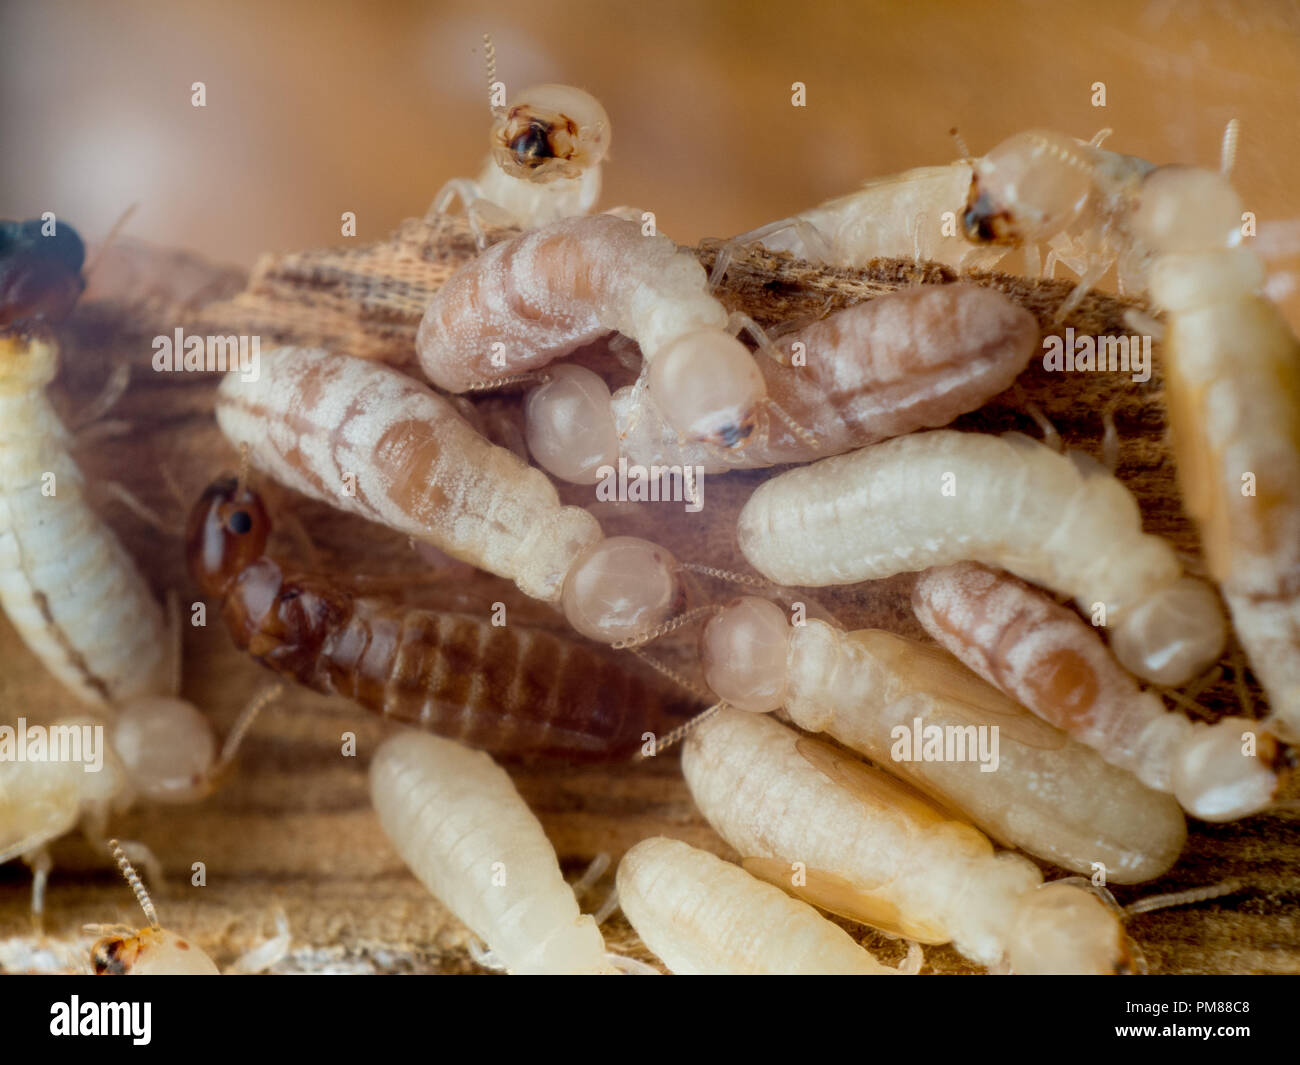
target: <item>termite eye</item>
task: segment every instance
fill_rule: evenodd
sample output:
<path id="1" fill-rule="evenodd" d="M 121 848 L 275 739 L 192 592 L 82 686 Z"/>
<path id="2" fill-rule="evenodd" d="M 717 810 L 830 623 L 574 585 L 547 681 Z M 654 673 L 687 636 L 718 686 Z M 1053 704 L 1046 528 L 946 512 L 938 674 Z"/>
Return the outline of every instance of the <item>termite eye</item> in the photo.
<path id="1" fill-rule="evenodd" d="M 251 516 L 247 511 L 239 510 L 230 515 L 227 524 L 228 529 L 232 532 L 239 535 L 247 534 L 252 528 L 253 524 Z"/>
<path id="2" fill-rule="evenodd" d="M 518 135 L 509 145 L 511 151 L 521 163 L 537 166 L 546 159 L 554 158 L 549 139 L 550 126 L 533 121 L 524 132 Z"/>

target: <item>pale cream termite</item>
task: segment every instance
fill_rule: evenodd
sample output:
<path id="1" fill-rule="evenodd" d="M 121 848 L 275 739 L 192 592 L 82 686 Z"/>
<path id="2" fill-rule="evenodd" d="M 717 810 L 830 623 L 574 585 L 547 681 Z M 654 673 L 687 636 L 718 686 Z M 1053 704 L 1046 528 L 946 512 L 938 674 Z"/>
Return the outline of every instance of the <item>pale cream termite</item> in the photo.
<path id="1" fill-rule="evenodd" d="M 91 949 L 92 970 L 98 975 L 220 975 L 220 970 L 208 955 L 184 937 L 161 927 L 153 904 L 138 875 L 115 840 L 110 840 L 109 846 L 150 923 L 148 927 L 129 935 L 113 934 L 98 940 Z"/>
<path id="2" fill-rule="evenodd" d="M 810 906 L 713 855 L 676 840 L 658 837 L 642 840 L 625 854 L 616 872 L 619 905 L 642 940 L 674 974 L 686 975 L 897 975 L 900 970 L 883 965 L 839 927 L 822 917 Z"/>
<path id="3" fill-rule="evenodd" d="M 1128 942 L 1116 914 L 1091 892 L 1073 884 L 1044 884 L 1041 872 L 1025 857 L 994 850 L 987 837 L 896 780 L 817 740 L 802 736 L 767 716 L 725 708 L 698 726 L 687 740 L 682 757 L 683 771 L 697 806 L 716 831 L 745 858 L 744 868 L 818 907 L 923 943 L 951 942 L 973 962 L 1021 973 L 1112 973 L 1128 971 L 1133 964 Z"/>
<path id="4" fill-rule="evenodd" d="M 946 165 L 917 168 L 870 181 L 857 191 L 729 239 L 720 249 L 711 278 L 719 280 L 729 264 L 733 246 L 758 243 L 773 251 L 787 251 L 802 259 L 859 269 L 875 258 L 912 258 L 943 263 L 957 269 L 990 269 L 1005 253 L 1003 248 L 977 247 L 962 237 L 961 216 L 972 180 L 972 164 L 963 159 Z"/>
<path id="5" fill-rule="evenodd" d="M 738 544 L 749 562 L 765 576 L 781 585 L 816 586 L 859 582 L 961 561 L 983 561 L 1075 599 L 1083 610 L 1104 620 L 1119 661 L 1138 676 L 1168 686 L 1183 683 L 1219 658 L 1227 635 L 1217 596 L 1204 582 L 1183 576 L 1178 556 L 1165 540 L 1142 532 L 1141 514 L 1131 491 L 1094 461 L 1075 452 L 1064 455 L 1018 434 L 990 435 L 938 430 L 902 437 L 783 473 L 760 486 L 743 508 L 738 519 Z"/>
<path id="6" fill-rule="evenodd" d="M 1159 876 L 1174 864 L 1186 840 L 1185 820 L 1174 799 L 1143 786 L 1131 773 L 1107 764 L 1096 752 L 1042 722 L 944 652 L 878 629 L 844 633 L 814 618 L 792 626 L 782 609 L 768 599 L 745 597 L 720 610 L 702 630 L 701 659 L 710 688 L 731 706 L 760 713 L 784 707 L 793 723 L 810 732 L 824 732 L 963 814 L 997 841 L 1085 875 L 1101 864 L 1109 880 L 1131 884 Z"/>
<path id="7" fill-rule="evenodd" d="M 67 449 L 67 435 L 44 391 L 57 372 L 58 354 L 54 339 L 18 330 L 0 334 L 0 604 L 22 638 L 47 668 L 82 701 L 101 708 L 140 696 L 166 692 L 169 677 L 164 613 L 129 555 L 85 500 L 84 479 Z"/>
<path id="8" fill-rule="evenodd" d="M 602 163 L 610 148 L 611 130 L 607 113 L 596 97 L 571 85 L 541 84 L 521 91 L 504 106 L 494 106 L 490 138 L 490 152 L 477 179 L 452 179 L 437 193 L 428 216 L 445 213 L 454 198 L 460 197 L 481 244 L 480 217 L 525 228 L 545 225 L 564 217 L 588 214 L 600 197 Z M 490 38 L 485 34 L 485 54 L 490 92 L 505 91 L 495 80 L 495 57 Z"/>
<path id="9" fill-rule="evenodd" d="M 304 494 L 428 542 L 459 559 L 514 581 L 525 594 L 562 605 L 567 619 L 585 636 L 612 644 L 654 630 L 679 609 L 683 596 L 673 556 L 653 543 L 628 536 L 605 539 L 595 518 L 578 507 L 561 505 L 551 480 L 507 450 L 488 443 L 459 415 L 449 401 L 396 370 L 365 360 L 331 355 L 318 349 L 280 349 L 264 353 L 257 382 L 229 375 L 218 388 L 216 417 L 227 438 L 237 445 L 248 444 L 251 463 L 279 482 Z"/>
<path id="10" fill-rule="evenodd" d="M 1229 716 L 1212 724 L 1194 723 L 1180 712 L 1167 710 L 1157 694 L 1143 690 L 1114 659 L 1096 631 L 1072 611 L 1015 578 L 973 563 L 963 563 L 924 572 L 913 589 L 913 609 L 926 630 L 966 665 L 1040 717 L 1098 751 L 1110 763 L 1134 773 L 1146 786 L 1173 794 L 1190 814 L 1207 821 L 1230 821 L 1268 808 L 1275 800 L 1284 751 L 1253 719 Z"/>
<path id="11" fill-rule="evenodd" d="M 762 415 L 758 430 L 743 449 L 731 449 L 683 438 L 634 385 L 621 389 L 612 397 L 599 376 L 579 366 L 552 366 L 549 381 L 530 393 L 525 405 L 526 434 L 532 454 L 545 469 L 563 479 L 593 484 L 602 466 L 615 466 L 620 456 L 642 465 L 693 466 L 711 472 L 810 461 L 920 429 L 942 426 L 1008 388 L 1038 347 L 1039 330 L 1034 317 L 997 290 L 961 283 L 903 290 L 854 305 L 780 337 L 781 362 L 767 356 L 756 359 L 769 395 L 804 433 L 797 433 L 784 421 Z"/>
<path id="12" fill-rule="evenodd" d="M 1152 300 L 1166 312 L 1166 392 L 1178 477 L 1185 505 L 1199 525 L 1211 575 L 1220 583 L 1239 637 L 1270 700 L 1269 726 L 1290 742 L 1300 741 L 1300 343 L 1277 308 L 1259 292 L 1264 281 L 1263 263 L 1241 243 L 1242 204 L 1224 175 L 1189 167 L 1164 167 L 1150 175 L 1143 187 L 1133 227 L 1144 244 L 1158 254 L 1150 270 Z"/>
<path id="13" fill-rule="evenodd" d="M 667 421 L 688 437 L 730 447 L 742 446 L 755 429 L 759 410 L 767 402 L 763 378 L 747 348 L 726 329 L 730 315 L 708 289 L 705 273 L 693 254 L 661 234 L 645 235 L 640 224 L 606 215 L 566 219 L 494 245 L 447 280 L 430 301 L 417 332 L 417 350 L 422 370 L 436 386 L 457 393 L 496 379 L 532 371 L 612 331 L 636 340 L 644 357 L 644 387 Z"/>
<path id="14" fill-rule="evenodd" d="M 604 974 L 618 971 L 591 916 L 581 914 L 573 891 L 564 880 L 552 845 L 508 776 L 488 755 L 431 735 L 406 731 L 390 737 L 376 752 L 370 771 L 371 794 L 383 831 L 418 879 L 474 932 L 509 971 L 519 974 Z"/>

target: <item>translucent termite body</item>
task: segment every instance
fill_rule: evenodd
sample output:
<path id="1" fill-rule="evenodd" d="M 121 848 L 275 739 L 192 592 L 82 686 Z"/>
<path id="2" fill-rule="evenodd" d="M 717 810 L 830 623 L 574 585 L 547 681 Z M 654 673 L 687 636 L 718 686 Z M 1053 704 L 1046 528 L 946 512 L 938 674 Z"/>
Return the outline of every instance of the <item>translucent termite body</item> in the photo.
<path id="1" fill-rule="evenodd" d="M 20 330 L 0 334 L 0 605 L 32 652 L 79 700 L 101 708 L 143 695 L 165 692 L 168 686 L 167 638 L 163 611 L 123 547 L 86 501 L 84 477 L 67 451 L 67 435 L 43 390 L 57 373 L 58 353 L 54 339 Z"/>
<path id="2" fill-rule="evenodd" d="M 497 244 L 455 273 L 431 299 L 417 332 L 417 350 L 422 371 L 440 388 L 459 393 L 498 378 L 533 371 L 612 331 L 637 340 L 646 363 L 646 389 L 665 417 L 688 437 L 731 447 L 742 445 L 754 430 L 763 395 L 763 379 L 746 347 L 726 330 L 729 314 L 709 291 L 704 271 L 693 254 L 662 235 L 644 235 L 641 225 L 607 215 L 566 219 Z"/>
<path id="3" fill-rule="evenodd" d="M 1041 872 L 1027 859 L 1008 852 L 995 853 L 987 837 L 897 781 L 816 740 L 804 737 L 766 716 L 726 708 L 698 726 L 686 742 L 681 763 L 692 795 L 707 820 L 745 859 L 744 868 L 819 907 L 924 943 L 952 942 L 964 955 L 978 963 L 1023 973 L 1117 973 L 1132 965 L 1128 944 L 1117 916 L 1089 891 L 1071 884 L 1043 884 Z"/>
<path id="4" fill-rule="evenodd" d="M 371 795 L 384 832 L 417 878 L 481 938 L 509 971 L 519 974 L 602 974 L 617 971 L 606 955 L 603 939 L 592 917 L 580 914 L 575 896 L 563 877 L 553 848 L 507 774 L 485 754 L 430 735 L 406 732 L 390 737 L 377 751 L 370 769 Z"/>
<path id="5" fill-rule="evenodd" d="M 123 853 L 116 840 L 108 843 L 151 925 L 131 935 L 113 934 L 100 939 L 92 946 L 91 957 L 92 969 L 96 975 L 220 975 L 220 970 L 208 955 L 185 938 L 160 927 L 155 909 L 139 877 Z"/>
<path id="6" fill-rule="evenodd" d="M 591 94 L 572 86 L 545 83 L 521 91 L 507 106 L 496 111 L 490 133 L 491 151 L 477 179 L 455 179 L 443 186 L 434 201 L 429 214 L 442 214 L 459 195 L 475 224 L 480 216 L 502 224 L 529 228 L 545 225 L 565 217 L 587 214 L 598 202 L 601 186 L 601 166 L 610 145 L 610 122 L 604 108 Z"/>
<path id="7" fill-rule="evenodd" d="M 456 558 L 513 581 L 529 596 L 561 604 L 570 623 L 587 637 L 611 644 L 652 630 L 679 609 L 682 595 L 673 556 L 650 542 L 628 537 L 604 538 L 596 519 L 578 507 L 562 506 L 551 480 L 509 451 L 486 441 L 441 397 L 402 373 L 366 360 L 331 355 L 318 349 L 280 349 L 263 354 L 256 383 L 228 376 L 218 389 L 216 417 L 227 438 L 236 445 L 248 444 L 251 463 L 281 483 L 311 497 L 428 542 Z"/>
<path id="8" fill-rule="evenodd" d="M 1145 184 L 1134 227 L 1144 245 L 1158 253 L 1150 275 L 1153 301 L 1166 312 L 1167 399 L 1178 477 L 1186 507 L 1199 524 L 1211 575 L 1218 581 L 1231 610 L 1237 633 L 1269 698 L 1272 715 L 1266 723 L 1288 741 L 1300 741 L 1300 343 L 1277 308 L 1260 294 L 1265 272 L 1257 255 L 1240 245 L 1242 204 L 1224 176 L 1190 167 L 1162 167 Z"/>
<path id="9" fill-rule="evenodd" d="M 619 905 L 645 944 L 677 975 L 897 975 L 898 970 L 883 965 L 839 927 L 824 919 L 810 906 L 713 855 L 675 840 L 654 836 L 635 845 L 620 861 L 617 878 Z"/>
<path id="10" fill-rule="evenodd" d="M 1071 597 L 1090 615 L 1104 607 L 1112 647 L 1124 666 L 1143 678 L 1165 685 L 1182 684 L 1219 658 L 1227 633 L 1217 597 L 1205 583 L 1183 576 L 1180 561 L 1166 540 L 1142 532 L 1139 507 L 1126 486 L 1085 455 L 1060 453 L 1018 434 L 998 436 L 938 430 L 902 437 L 784 473 L 762 484 L 742 509 L 738 522 L 738 542 L 748 561 L 766 577 L 782 585 L 821 586 L 870 580 L 962 561 L 978 561 L 1010 571 L 1034 583 Z"/>
<path id="11" fill-rule="evenodd" d="M 1275 800 L 1283 751 L 1251 718 L 1227 717 L 1212 724 L 1194 723 L 1178 711 L 1168 711 L 1156 693 L 1143 690 L 1115 660 L 1095 630 L 1070 610 L 1013 577 L 971 562 L 926 571 L 913 588 L 914 613 L 929 633 L 971 669 L 1042 718 L 1101 753 L 1107 761 L 1136 775 L 1146 786 L 1173 794 L 1188 812 L 1206 821 L 1231 821 L 1268 808 Z"/>
<path id="12" fill-rule="evenodd" d="M 857 191 L 727 240 L 714 267 L 715 280 L 726 270 L 731 247 L 758 242 L 771 251 L 787 251 L 800 258 L 848 268 L 861 268 L 875 258 L 912 258 L 943 263 L 956 269 L 990 269 L 1005 253 L 1002 248 L 976 247 L 963 238 L 959 221 L 972 180 L 972 165 L 964 159 L 947 165 L 924 167 L 869 181 Z"/>
<path id="13" fill-rule="evenodd" d="M 193 508 L 187 537 L 191 573 L 205 594 L 222 599 L 223 618 L 236 644 L 273 670 L 316 691 L 347 696 L 368 710 L 496 752 L 580 759 L 620 758 L 634 754 L 647 730 L 667 731 L 664 718 L 689 716 L 691 704 L 673 699 L 618 666 L 606 652 L 546 630 L 524 625 L 496 626 L 481 618 L 423 610 L 381 598 L 354 595 L 329 579 L 287 571 L 264 553 L 272 525 L 258 494 L 228 478 L 212 483 Z"/>
<path id="14" fill-rule="evenodd" d="M 850 307 L 783 336 L 774 350 L 785 360 L 757 358 L 768 396 L 805 432 L 796 433 L 787 422 L 761 411 L 759 428 L 743 449 L 731 449 L 682 438 L 636 385 L 622 388 L 612 398 L 597 374 L 578 366 L 552 367 L 550 381 L 531 392 L 525 407 L 527 438 L 535 458 L 554 475 L 581 483 L 594 483 L 600 466 L 615 466 L 620 456 L 639 464 L 701 467 L 708 473 L 819 459 L 920 429 L 944 425 L 1010 386 L 1036 350 L 1039 333 L 1035 318 L 997 290 L 961 283 L 901 290 Z"/>
<path id="15" fill-rule="evenodd" d="M 1112 882 L 1133 883 L 1158 877 L 1175 863 L 1187 836 L 1184 819 L 1174 799 L 1143 786 L 1134 775 L 1107 764 L 1097 753 L 1042 722 L 944 652 L 878 629 L 844 633 L 815 618 L 790 626 L 783 611 L 769 600 L 745 596 L 712 617 L 701 636 L 701 658 L 710 688 L 730 705 L 760 713 L 784 707 L 794 723 L 805 730 L 826 733 L 964 815 L 1000 843 L 1023 850 L 1079 873 L 1091 873 L 1099 862 Z"/>

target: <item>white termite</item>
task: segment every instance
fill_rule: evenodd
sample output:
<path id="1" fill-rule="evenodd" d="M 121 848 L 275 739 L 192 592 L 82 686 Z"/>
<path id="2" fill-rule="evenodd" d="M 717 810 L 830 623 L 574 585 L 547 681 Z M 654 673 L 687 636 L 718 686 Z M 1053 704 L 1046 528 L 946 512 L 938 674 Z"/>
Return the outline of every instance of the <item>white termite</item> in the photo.
<path id="1" fill-rule="evenodd" d="M 565 217 L 588 214 L 600 197 L 602 163 L 610 148 L 611 130 L 607 113 L 596 97 L 571 85 L 543 84 L 520 91 L 505 106 L 492 106 L 491 150 L 477 179 L 455 178 L 442 187 L 429 210 L 430 217 L 446 213 L 456 196 L 462 200 L 476 236 L 483 245 L 482 223 L 486 221 L 529 228 L 544 225 Z M 495 80 L 495 55 L 489 36 L 484 37 L 490 93 L 505 92 Z"/>
<path id="2" fill-rule="evenodd" d="M 968 562 L 924 572 L 913 589 L 913 609 L 926 630 L 966 665 L 1040 717 L 1098 751 L 1111 764 L 1130 771 L 1150 787 L 1173 794 L 1188 812 L 1207 821 L 1230 821 L 1268 808 L 1275 801 L 1284 751 L 1251 719 L 1230 716 L 1209 724 L 1192 721 L 1179 711 L 1168 711 L 1156 692 L 1144 691 L 1115 660 L 1096 631 L 1072 611 L 1010 575 Z"/>
<path id="3" fill-rule="evenodd" d="M 1142 532 L 1141 515 L 1131 492 L 1097 463 L 1081 453 L 1061 454 L 1020 434 L 990 435 L 940 430 L 902 437 L 781 474 L 761 485 L 739 513 L 738 542 L 748 561 L 766 577 L 782 585 L 821 586 L 875 579 L 961 561 L 983 561 L 1074 599 L 1083 611 L 1105 617 L 1114 651 L 1127 668 L 1148 680 L 1169 686 L 1185 682 L 1218 659 L 1227 637 L 1217 595 L 1204 582 L 1183 576 L 1178 556 L 1165 540 Z"/>
<path id="4" fill-rule="evenodd" d="M 1199 525 L 1211 575 L 1218 580 L 1230 608 L 1237 633 L 1271 702 L 1267 725 L 1290 742 L 1300 742 L 1300 343 L 1277 308 L 1261 295 L 1265 268 L 1251 249 L 1241 246 L 1242 204 L 1224 175 L 1190 167 L 1164 167 L 1147 178 L 1134 226 L 1144 245 L 1158 252 L 1151 274 L 1151 295 L 1166 314 L 1166 390 L 1177 471 L 1185 505 Z"/>
<path id="5" fill-rule="evenodd" d="M 676 840 L 658 837 L 642 840 L 625 854 L 617 870 L 618 904 L 644 943 L 677 975 L 896 975 L 900 970 L 883 965 L 839 927 L 822 917 L 810 906 L 713 855 Z"/>
<path id="6" fill-rule="evenodd" d="M 1117 973 L 1132 967 L 1129 945 L 1117 916 L 1095 895 L 1074 884 L 1043 884 L 1041 872 L 1025 857 L 995 850 L 985 836 L 901 783 L 814 739 L 803 737 L 769 717 L 726 708 L 699 725 L 686 743 L 681 763 L 692 794 L 705 819 L 745 858 L 744 868 L 821 908 L 924 943 L 952 942 L 971 961 L 1020 973 Z"/>
<path id="7" fill-rule="evenodd" d="M 153 904 L 143 884 L 115 839 L 108 844 L 150 923 L 148 927 L 131 934 L 112 934 L 101 939 L 92 946 L 91 959 L 93 971 L 99 975 L 219 975 L 220 971 L 210 957 L 186 938 L 161 927 Z"/>
<path id="8" fill-rule="evenodd" d="M 417 878 L 479 937 L 509 971 L 519 974 L 596 974 L 617 972 L 593 917 L 581 914 L 574 893 L 564 880 L 552 845 L 508 776 L 488 755 L 425 733 L 403 732 L 388 739 L 377 751 L 370 769 L 371 795 L 384 832 Z"/>
<path id="9" fill-rule="evenodd" d="M 779 606 L 767 599 L 743 597 L 716 613 L 701 634 L 701 658 L 708 686 L 731 706 L 762 713 L 784 707 L 794 724 L 808 731 L 826 733 L 964 815 L 1001 844 L 1023 850 L 1081 874 L 1103 865 L 1109 880 L 1128 884 L 1158 877 L 1175 863 L 1187 836 L 1184 818 L 1173 798 L 1149 789 L 1130 773 L 1106 763 L 1097 753 L 1038 719 L 945 652 L 878 629 L 844 633 L 814 618 L 792 626 Z"/>

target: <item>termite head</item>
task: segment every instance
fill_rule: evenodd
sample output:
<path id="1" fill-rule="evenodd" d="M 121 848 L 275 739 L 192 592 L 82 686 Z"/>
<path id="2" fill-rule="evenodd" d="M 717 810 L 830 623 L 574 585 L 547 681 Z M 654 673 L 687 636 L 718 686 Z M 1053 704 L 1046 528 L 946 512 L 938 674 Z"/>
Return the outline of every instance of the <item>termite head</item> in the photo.
<path id="1" fill-rule="evenodd" d="M 759 410 L 767 396 L 766 383 L 751 353 L 739 340 L 720 329 L 701 329 L 683 335 L 662 348 L 649 363 L 647 385 L 651 398 L 667 422 L 689 439 L 728 448 L 742 448 L 757 427 Z"/>
<path id="2" fill-rule="evenodd" d="M 1111 648 L 1123 666 L 1141 678 L 1164 687 L 1177 687 L 1198 675 L 1219 659 L 1227 640 L 1227 627 L 1218 597 L 1209 585 L 1195 578 L 1180 578 L 1125 610 L 1111 630 Z"/>
<path id="3" fill-rule="evenodd" d="M 91 953 L 92 969 L 96 975 L 218 975 L 219 971 L 208 955 L 181 936 L 161 928 L 146 928 L 132 935 L 113 935 L 102 938 L 93 945 Z"/>
<path id="4" fill-rule="evenodd" d="M 600 163 L 607 153 L 610 141 L 610 123 L 604 108 L 593 96 L 576 87 L 554 84 L 544 84 L 527 89 L 520 93 L 495 121 L 491 131 L 492 155 L 499 167 L 510 176 L 540 183 L 562 178 L 573 179 Z"/>
<path id="5" fill-rule="evenodd" d="M 710 619 L 700 635 L 700 656 L 707 685 L 720 698 L 738 709 L 763 713 L 777 709 L 785 703 L 787 672 L 787 653 L 792 631 L 785 613 L 777 604 L 759 597 L 747 596 L 734 600 Z"/>
<path id="6" fill-rule="evenodd" d="M 1015 917 L 1008 957 L 1013 972 L 1019 975 L 1127 975 L 1138 970 L 1133 948 L 1125 932 L 1118 913 L 1090 891 L 1075 883 L 1048 883 L 1024 896 Z"/>
<path id="7" fill-rule="evenodd" d="M 1294 767 L 1295 752 L 1261 729 L 1257 720 L 1228 716 L 1211 725 L 1197 723 L 1175 757 L 1172 776 L 1173 793 L 1185 810 L 1193 816 L 1205 821 L 1222 822 L 1237 820 L 1268 809 L 1274 802 L 1281 785 Z"/>
<path id="8" fill-rule="evenodd" d="M 976 244 L 1016 245 L 1046 239 L 1065 229 L 1080 215 L 1093 189 L 1091 166 L 1073 138 L 1048 131 L 1028 131 L 1012 136 L 974 163 L 972 179 L 962 223 L 967 239 Z"/>
<path id="9" fill-rule="evenodd" d="M 611 644 L 626 640 L 640 641 L 650 637 L 682 609 L 684 602 L 684 591 L 678 576 L 678 564 L 671 554 L 656 543 L 634 537 L 620 536 L 599 540 L 576 559 L 565 578 L 562 593 L 562 605 L 567 621 L 582 634 L 596 641 Z"/>
<path id="10" fill-rule="evenodd" d="M 58 369 L 58 346 L 48 330 L 25 323 L 23 326 L 0 330 L 0 394 L 29 392 L 43 387 L 55 377 Z"/>
<path id="11" fill-rule="evenodd" d="M 1237 246 L 1241 240 L 1242 202 L 1225 175 L 1196 167 L 1171 165 L 1157 168 L 1147 174 L 1140 188 L 1138 205 L 1132 222 L 1135 235 L 1145 248 L 1158 254 L 1215 251 Z"/>
<path id="12" fill-rule="evenodd" d="M 225 477 L 210 484 L 191 512 L 187 533 L 187 554 L 192 576 L 206 596 L 223 597 L 236 577 L 264 554 L 271 528 L 270 520 L 259 495 L 248 487 L 240 487 L 235 477 Z"/>
<path id="13" fill-rule="evenodd" d="M 46 222 L 40 218 L 22 222 L 0 220 L 0 326 L 26 321 L 61 319 L 69 313 L 84 289 L 81 271 L 85 255 L 84 243 L 74 229 L 63 222 L 56 223 L 53 234 L 45 235 Z"/>

